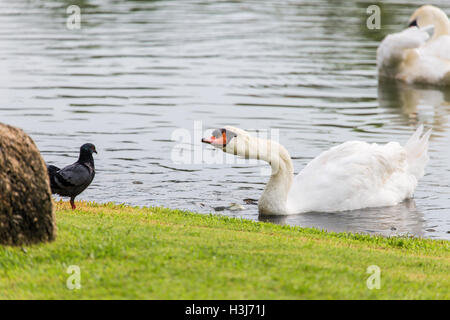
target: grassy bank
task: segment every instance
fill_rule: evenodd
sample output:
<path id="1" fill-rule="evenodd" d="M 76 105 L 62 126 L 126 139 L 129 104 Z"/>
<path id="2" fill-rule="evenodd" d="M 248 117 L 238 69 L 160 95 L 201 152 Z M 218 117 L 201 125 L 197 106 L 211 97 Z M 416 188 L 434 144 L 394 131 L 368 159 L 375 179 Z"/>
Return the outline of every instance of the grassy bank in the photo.
<path id="1" fill-rule="evenodd" d="M 311 229 L 304 229 L 156 208 L 145 209 L 122 206 L 79 203 L 76 211 L 72 212 L 67 203 L 57 203 L 58 238 L 53 243 L 20 248 L 0 247 L 0 299 L 87 299 L 91 298 L 172 299 L 318 299 L 434 298 L 450 299 L 450 242 L 418 239 L 374 237 L 350 234 L 334 234 Z M 81 271 L 81 290 L 69 290 L 66 286 L 69 265 L 78 265 Z M 381 268 L 381 289 L 368 290 L 366 281 L 369 276 L 365 271 L 372 264 Z"/>

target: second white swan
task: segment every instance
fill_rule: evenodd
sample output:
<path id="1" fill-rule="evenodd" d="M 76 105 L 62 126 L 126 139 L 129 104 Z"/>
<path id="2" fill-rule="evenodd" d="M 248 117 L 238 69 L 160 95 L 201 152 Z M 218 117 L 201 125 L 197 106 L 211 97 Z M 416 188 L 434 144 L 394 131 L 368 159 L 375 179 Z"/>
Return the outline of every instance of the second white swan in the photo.
<path id="1" fill-rule="evenodd" d="M 359 141 L 350 141 L 334 147 L 324 152 L 314 159 L 294 178 L 293 165 L 289 154 L 286 149 L 275 141 L 260 139 L 239 128 L 229 127 L 214 130 L 212 137 L 202 139 L 203 143 L 209 144 L 226 152 L 243 157 L 264 160 L 272 166 L 272 174 L 258 203 L 258 208 L 261 215 L 283 215 L 307 212 L 327 212 L 353 210 L 369 207 L 390 206 L 395 205 L 412 196 L 419 180 L 424 174 L 424 169 L 428 160 L 427 150 L 431 129 L 422 136 L 423 128 L 422 125 L 412 136 L 404 147 L 395 141 L 384 145 L 372 144 Z"/>
<path id="2" fill-rule="evenodd" d="M 417 9 L 410 18 L 408 28 L 401 32 L 388 35 L 380 44 L 377 53 L 377 62 L 379 75 L 398 79 L 408 83 L 423 83 L 437 85 L 450 85 L 450 23 L 446 14 L 440 9 L 434 6 L 426 5 Z M 432 37 L 427 33 L 432 30 Z"/>

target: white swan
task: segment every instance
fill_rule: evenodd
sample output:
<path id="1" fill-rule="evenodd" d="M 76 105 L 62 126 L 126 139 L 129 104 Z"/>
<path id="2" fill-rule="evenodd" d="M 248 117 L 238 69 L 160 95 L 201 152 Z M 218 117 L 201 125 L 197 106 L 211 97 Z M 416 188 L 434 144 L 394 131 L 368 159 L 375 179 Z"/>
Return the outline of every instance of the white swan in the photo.
<path id="1" fill-rule="evenodd" d="M 326 212 L 353 210 L 369 207 L 390 206 L 395 205 L 412 196 L 419 180 L 424 174 L 424 169 L 428 159 L 427 150 L 431 129 L 421 137 L 423 130 L 422 125 L 412 136 L 404 147 L 396 142 L 391 142 L 385 145 L 371 144 L 358 141 L 345 142 L 326 151 L 311 161 L 297 176 L 293 176 L 293 165 L 289 154 L 286 149 L 275 141 L 260 139 L 241 129 L 230 127 L 214 130 L 212 138 L 203 138 L 202 142 L 209 144 L 226 152 L 243 157 L 264 160 L 272 166 L 272 174 L 258 203 L 259 212 L 263 215 L 284 215 L 315 211 Z"/>
<path id="2" fill-rule="evenodd" d="M 450 23 L 446 14 L 439 8 L 430 5 L 426 5 L 419 8 L 414 12 L 409 21 L 409 28 L 399 33 L 388 35 L 381 43 L 377 51 L 377 64 L 379 75 L 398 79 L 410 83 L 423 83 L 437 85 L 450 85 Z M 431 39 L 426 30 L 432 29 L 434 30 Z"/>

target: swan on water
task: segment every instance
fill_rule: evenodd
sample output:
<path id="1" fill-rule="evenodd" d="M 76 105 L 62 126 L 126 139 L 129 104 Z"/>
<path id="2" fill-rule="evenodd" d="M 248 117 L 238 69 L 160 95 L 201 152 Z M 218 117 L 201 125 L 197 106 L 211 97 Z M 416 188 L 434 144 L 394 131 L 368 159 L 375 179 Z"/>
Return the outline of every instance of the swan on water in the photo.
<path id="1" fill-rule="evenodd" d="M 379 75 L 381 76 L 393 78 L 409 83 L 421 83 L 437 85 L 450 85 L 450 23 L 446 14 L 440 9 L 431 5 L 424 5 L 416 10 L 409 20 L 408 28 L 398 33 L 388 35 L 380 44 L 377 51 L 377 64 Z M 432 36 L 428 35 L 432 30 Z"/>
<path id="2" fill-rule="evenodd" d="M 214 131 L 210 138 L 203 138 L 202 142 L 211 145 L 228 153 L 247 158 L 263 160 L 271 165 L 271 176 L 258 203 L 258 208 L 261 215 L 284 215 L 308 212 L 331 212 L 361 209 L 369 207 L 392 206 L 412 197 L 419 180 L 424 174 L 424 169 L 428 160 L 427 150 L 431 130 L 422 135 L 424 126 L 419 127 L 403 147 L 395 141 L 382 145 L 356 141 L 349 141 L 331 148 L 312 160 L 298 175 L 294 176 L 293 164 L 287 150 L 277 142 L 258 138 L 241 129 L 228 126 Z"/>

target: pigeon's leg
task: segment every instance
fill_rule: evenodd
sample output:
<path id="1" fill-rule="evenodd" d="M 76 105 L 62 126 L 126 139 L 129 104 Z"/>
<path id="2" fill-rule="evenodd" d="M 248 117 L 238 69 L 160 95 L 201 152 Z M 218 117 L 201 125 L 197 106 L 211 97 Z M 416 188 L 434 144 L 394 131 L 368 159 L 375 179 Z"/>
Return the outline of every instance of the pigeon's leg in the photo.
<path id="1" fill-rule="evenodd" d="M 74 198 L 72 198 L 70 199 L 70 203 L 73 211 L 74 210 L 76 209 L 76 206 L 74 202 Z"/>

